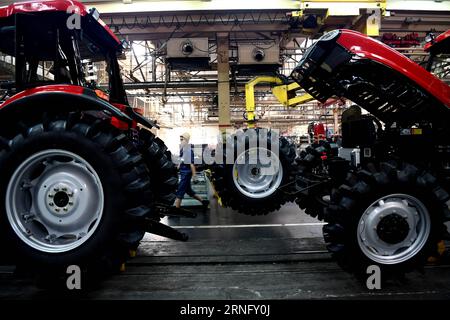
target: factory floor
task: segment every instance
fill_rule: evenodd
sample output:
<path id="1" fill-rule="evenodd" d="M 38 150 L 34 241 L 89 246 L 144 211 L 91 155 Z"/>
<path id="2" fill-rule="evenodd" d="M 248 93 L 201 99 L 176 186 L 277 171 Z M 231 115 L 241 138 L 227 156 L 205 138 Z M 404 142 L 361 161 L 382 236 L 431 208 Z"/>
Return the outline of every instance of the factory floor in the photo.
<path id="1" fill-rule="evenodd" d="M 409 273 L 404 281 L 394 281 L 383 283 L 381 290 L 369 290 L 363 282 L 356 280 L 353 276 L 342 271 L 331 258 L 324 245 L 321 234 L 322 223 L 306 215 L 293 203 L 286 204 L 278 211 L 265 216 L 246 216 L 218 206 L 216 200 L 211 200 L 210 209 L 205 212 L 199 211 L 197 218 L 165 218 L 164 222 L 189 235 L 189 242 L 178 242 L 148 234 L 140 246 L 137 257 L 128 263 L 125 271 L 107 280 L 94 290 L 83 293 L 83 299 L 186 299 L 190 300 L 205 299 L 450 299 L 450 265 L 426 266 L 424 275 L 417 272 Z M 13 267 L 0 266 L 0 299 L 63 298 L 62 294 L 37 289 L 30 280 L 18 278 L 13 274 Z"/>

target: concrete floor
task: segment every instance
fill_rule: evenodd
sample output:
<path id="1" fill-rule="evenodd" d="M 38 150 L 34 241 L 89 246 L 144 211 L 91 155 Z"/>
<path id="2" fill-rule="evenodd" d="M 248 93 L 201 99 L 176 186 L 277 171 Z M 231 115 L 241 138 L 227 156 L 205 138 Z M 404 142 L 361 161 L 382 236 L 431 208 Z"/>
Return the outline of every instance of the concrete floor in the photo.
<path id="1" fill-rule="evenodd" d="M 200 210 L 196 210 L 197 214 L 197 218 L 189 218 L 167 217 L 163 219 L 163 223 L 170 225 L 189 235 L 190 240 L 209 239 L 244 239 L 267 238 L 309 238 L 322 237 L 322 229 L 323 223 L 303 213 L 299 207 L 294 203 L 288 203 L 279 210 L 264 216 L 249 216 L 236 212 L 229 208 L 223 208 L 218 205 L 216 199 L 211 199 L 210 208 L 205 214 Z M 150 239 L 164 240 L 164 238 L 153 238 L 149 235 Z"/>
<path id="2" fill-rule="evenodd" d="M 137 257 L 128 264 L 126 271 L 103 282 L 99 288 L 81 294 L 82 299 L 146 299 L 157 300 L 174 299 L 178 300 L 217 299 L 450 299 L 450 265 L 427 267 L 425 274 L 409 273 L 405 282 L 385 282 L 381 290 L 368 290 L 364 284 L 340 269 L 331 258 L 324 245 L 321 233 L 322 223 L 306 215 L 293 203 L 286 204 L 278 211 L 265 216 L 250 217 L 219 207 L 216 202 L 212 201 L 210 210 L 204 213 L 199 211 L 197 218 L 165 218 L 165 222 L 188 234 L 191 239 L 187 242 L 178 242 L 148 234 L 142 242 Z M 28 279 L 18 279 L 13 275 L 11 267 L 0 267 L 0 299 L 62 299 L 68 295 L 37 289 Z"/>

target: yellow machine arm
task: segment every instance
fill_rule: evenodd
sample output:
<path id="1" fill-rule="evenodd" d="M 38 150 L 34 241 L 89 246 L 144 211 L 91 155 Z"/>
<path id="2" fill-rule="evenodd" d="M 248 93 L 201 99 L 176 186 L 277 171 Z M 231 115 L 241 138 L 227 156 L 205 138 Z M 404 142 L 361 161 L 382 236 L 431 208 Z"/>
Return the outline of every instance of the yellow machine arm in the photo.
<path id="1" fill-rule="evenodd" d="M 272 92 L 279 101 L 282 104 L 287 107 L 291 107 L 314 100 L 313 96 L 306 94 L 300 96 L 296 96 L 296 92 L 300 87 L 297 83 L 293 83 L 285 85 L 281 79 L 277 77 L 271 76 L 258 76 L 248 82 L 245 86 L 246 108 L 248 128 L 254 128 L 256 119 L 255 118 L 255 108 L 256 110 L 254 93 L 255 91 L 255 86 L 262 83 L 275 84 L 277 85 L 272 88 Z"/>

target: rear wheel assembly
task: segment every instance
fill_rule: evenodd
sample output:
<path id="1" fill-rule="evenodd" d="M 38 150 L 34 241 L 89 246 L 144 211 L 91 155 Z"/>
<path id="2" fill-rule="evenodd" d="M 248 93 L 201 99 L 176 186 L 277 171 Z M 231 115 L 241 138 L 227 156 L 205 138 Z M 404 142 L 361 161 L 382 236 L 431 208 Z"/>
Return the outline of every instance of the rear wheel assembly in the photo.
<path id="1" fill-rule="evenodd" d="M 156 203 L 172 205 L 175 199 L 175 195 L 178 183 L 178 176 L 177 169 L 172 160 L 172 155 L 162 140 L 158 138 L 151 132 L 145 129 L 140 129 L 139 134 L 139 150 L 143 155 L 145 163 L 149 169 L 152 180 L 152 188 L 155 198 Z"/>
<path id="2" fill-rule="evenodd" d="M 446 202 L 449 198 L 448 193 L 440 187 L 435 177 L 425 170 L 421 170 L 411 164 L 389 161 L 376 164 L 370 164 L 364 169 L 349 173 L 345 183 L 332 192 L 330 205 L 325 208 L 325 221 L 329 223 L 323 227 L 324 237 L 328 248 L 338 262 L 345 270 L 358 274 L 365 274 L 368 266 L 374 264 L 379 265 L 385 273 L 401 273 L 422 268 L 428 257 L 436 253 L 437 245 L 445 229 L 443 223 L 449 214 Z"/>
<path id="3" fill-rule="evenodd" d="M 143 219 L 152 218 L 150 208 L 153 203 L 149 172 L 138 151 L 127 137 L 104 121 L 93 117 L 76 113 L 65 116 L 48 117 L 27 125 L 22 122 L 18 131 L 2 139 L 4 143 L 0 152 L 0 197 L 5 200 L 0 207 L 1 249 L 5 259 L 38 273 L 52 275 L 52 277 L 64 276 L 68 266 L 76 264 L 92 278 L 118 271 L 122 263 L 126 261 L 129 251 L 143 236 Z"/>

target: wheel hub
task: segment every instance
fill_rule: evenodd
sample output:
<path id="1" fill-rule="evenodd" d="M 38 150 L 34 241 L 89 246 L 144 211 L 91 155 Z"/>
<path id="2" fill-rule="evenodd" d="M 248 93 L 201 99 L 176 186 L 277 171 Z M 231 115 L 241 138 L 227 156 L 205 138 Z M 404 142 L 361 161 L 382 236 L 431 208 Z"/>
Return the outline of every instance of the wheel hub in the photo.
<path id="1" fill-rule="evenodd" d="M 406 238 L 410 230 L 409 225 L 407 220 L 398 214 L 394 213 L 382 218 L 377 226 L 377 233 L 380 239 L 390 244 L 400 243 L 402 241 Z"/>
<path id="2" fill-rule="evenodd" d="M 49 212 L 53 214 L 60 215 L 65 215 L 73 211 L 74 207 L 76 209 L 78 197 L 75 197 L 75 193 L 74 186 L 68 183 L 57 183 L 49 187 L 43 187 L 45 192 L 44 197 L 45 197 L 47 206 L 46 207 Z"/>
<path id="3" fill-rule="evenodd" d="M 233 180 L 236 187 L 241 193 L 250 198 L 259 199 L 267 197 L 273 194 L 281 184 L 283 177 L 283 168 L 277 155 L 272 151 L 262 148 L 251 148 L 241 153 L 238 157 L 237 157 L 233 167 Z"/>
<path id="4" fill-rule="evenodd" d="M 257 167 L 255 167 L 251 169 L 251 174 L 254 176 L 259 176 L 260 174 L 260 169 Z"/>
<path id="5" fill-rule="evenodd" d="M 54 201 L 55 205 L 61 208 L 65 207 L 68 205 L 69 201 L 69 196 L 66 192 L 60 191 L 54 195 Z"/>
<path id="6" fill-rule="evenodd" d="M 6 206 L 9 222 L 19 238 L 32 247 L 43 252 L 59 253 L 74 249 L 83 243 L 93 234 L 99 223 L 103 212 L 103 189 L 99 177 L 87 161 L 75 154 L 64 150 L 56 149 L 52 150 L 46 150 L 31 156 L 18 167 L 11 178 L 7 189 Z"/>
<path id="7" fill-rule="evenodd" d="M 403 262 L 412 258 L 422 249 L 426 242 L 430 233 L 431 223 L 428 211 L 423 203 L 415 197 L 404 194 L 393 194 L 380 198 L 369 206 L 360 218 L 358 226 L 358 243 L 363 253 L 369 258 L 376 262 L 384 264 L 397 264 Z"/>

